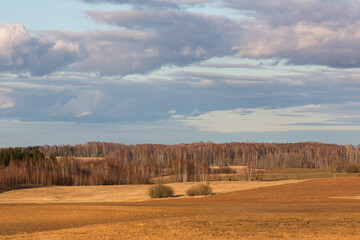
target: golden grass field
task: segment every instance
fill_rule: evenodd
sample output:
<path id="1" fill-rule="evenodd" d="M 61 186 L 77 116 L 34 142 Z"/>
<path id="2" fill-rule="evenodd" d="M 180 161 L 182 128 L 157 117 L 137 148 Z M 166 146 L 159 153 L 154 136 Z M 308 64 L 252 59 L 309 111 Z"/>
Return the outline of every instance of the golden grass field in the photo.
<path id="1" fill-rule="evenodd" d="M 158 200 L 150 200 L 146 195 L 147 185 L 134 186 L 55 187 L 17 190 L 0 194 L 0 239 L 360 239 L 360 199 L 360 177 L 349 177 L 296 181 L 260 182 L 211 182 L 215 195 L 204 197 L 192 198 L 182 196 L 191 183 L 181 184 L 168 184 L 174 186 L 176 197 Z"/>

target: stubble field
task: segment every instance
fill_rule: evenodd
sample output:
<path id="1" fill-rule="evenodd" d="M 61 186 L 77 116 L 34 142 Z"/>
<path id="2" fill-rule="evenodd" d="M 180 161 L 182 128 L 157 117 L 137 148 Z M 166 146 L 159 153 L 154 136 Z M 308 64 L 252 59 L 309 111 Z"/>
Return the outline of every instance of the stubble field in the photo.
<path id="1" fill-rule="evenodd" d="M 123 198 L 119 199 L 115 193 L 122 191 L 118 188 L 122 186 L 112 186 L 108 189 L 101 187 L 89 187 L 83 191 L 71 187 L 67 189 L 46 188 L 42 189 L 27 189 L 0 194 L 0 239 L 360 239 L 360 200 L 356 199 L 360 194 L 360 178 L 355 177 L 285 182 L 277 182 L 273 187 L 270 182 L 260 183 L 232 182 L 210 183 L 218 194 L 207 197 L 197 198 L 185 198 L 181 189 L 185 190 L 189 185 L 179 185 L 179 190 L 175 189 L 177 197 L 161 200 L 153 200 L 141 198 L 140 193 L 126 197 L 125 191 L 120 194 Z M 123 186 L 131 189 L 126 189 L 128 193 L 138 187 L 146 190 L 145 186 Z M 108 194 L 106 198 L 98 197 Z"/>

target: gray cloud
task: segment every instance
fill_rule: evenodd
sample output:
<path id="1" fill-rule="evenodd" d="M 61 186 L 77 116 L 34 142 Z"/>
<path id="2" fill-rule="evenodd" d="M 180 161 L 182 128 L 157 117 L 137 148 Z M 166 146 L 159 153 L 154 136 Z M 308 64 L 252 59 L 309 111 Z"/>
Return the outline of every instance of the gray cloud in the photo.
<path id="1" fill-rule="evenodd" d="M 5 109 L 14 107 L 15 105 L 14 101 L 11 99 L 14 97 L 9 96 L 14 92 L 10 89 L 4 88 L 0 88 L 0 109 Z"/>
<path id="2" fill-rule="evenodd" d="M 80 59 L 80 54 L 78 45 L 60 40 L 56 41 L 50 41 L 30 36 L 22 24 L 0 24 L 0 71 L 9 72 L 24 72 L 28 71 L 35 75 L 44 75 L 66 66 Z"/>
<path id="3" fill-rule="evenodd" d="M 228 68 L 232 68 L 236 69 L 238 68 L 255 69 L 263 69 L 265 68 L 259 65 L 244 64 L 240 64 L 222 63 L 203 63 L 199 66 L 211 68 L 221 68 L 219 69 Z"/>
<path id="4" fill-rule="evenodd" d="M 92 90 L 88 90 L 86 91 L 82 91 L 76 92 L 76 96 L 71 98 L 67 102 L 63 103 L 58 102 L 54 105 L 48 107 L 47 113 L 53 117 L 62 117 L 80 118 L 89 116 L 93 114 L 93 111 L 99 109 L 99 104 L 103 95 L 100 91 Z"/>
<path id="5" fill-rule="evenodd" d="M 102 31 L 77 33 L 57 31 L 50 31 L 46 33 L 55 38 L 64 39 L 68 41 L 74 41 L 83 47 L 87 54 L 87 57 L 71 66 L 77 71 L 88 72 L 98 72 L 103 75 L 125 75 L 133 73 L 144 73 L 155 69 L 159 67 L 158 63 L 150 60 L 158 55 L 157 49 L 155 49 L 149 44 L 157 38 L 156 34 L 149 31 L 125 30 L 116 30 L 112 31 Z"/>
<path id="6" fill-rule="evenodd" d="M 276 76 L 277 69 L 263 72 L 263 76 L 248 76 L 240 73 L 244 70 L 240 68 L 237 73 L 227 73 L 220 69 L 197 67 L 195 72 L 192 66 L 177 72 L 167 73 L 154 73 L 162 79 L 155 80 L 150 76 L 142 81 L 133 80 L 131 75 L 121 79 L 114 77 L 104 77 L 75 75 L 72 79 L 70 74 L 63 76 L 59 73 L 46 77 L 31 77 L 20 79 L 14 82 L 5 78 L 0 80 L 0 117 L 7 119 L 18 119 L 22 121 L 57 121 L 87 123 L 132 122 L 139 121 L 150 122 L 170 118 L 168 111 L 173 110 L 178 114 L 190 115 L 197 108 L 199 114 L 216 110 L 232 110 L 240 108 L 273 108 L 320 104 L 331 108 L 331 104 L 339 104 L 344 103 L 342 108 L 347 107 L 348 112 L 357 108 L 359 104 L 349 104 L 360 102 L 359 87 L 359 72 L 356 70 L 328 69 L 323 68 L 315 70 L 289 72 L 288 74 Z M 279 70 L 283 66 L 277 66 Z"/>
<path id="7" fill-rule="evenodd" d="M 257 19 L 266 20 L 273 27 L 296 25 L 298 22 L 321 23 L 327 23 L 331 26 L 336 27 L 343 27 L 349 24 L 352 24 L 360 19 L 359 10 L 360 12 L 360 2 L 357 0 L 270 0 L 272 1 L 266 0 L 250 1 L 244 0 L 228 0 L 223 2 L 223 6 L 230 8 L 241 10 Z"/>
<path id="8" fill-rule="evenodd" d="M 124 4 L 131 5 L 134 9 L 113 12 L 91 11 L 85 12 L 90 19 L 111 26 L 113 30 L 103 30 L 76 32 L 64 30 L 32 31 L 30 35 L 22 24 L 0 24 L 0 115 L 5 139 L 20 135 L 36 125 L 37 129 L 27 135 L 31 140 L 38 129 L 42 129 L 43 136 L 64 135 L 65 125 L 74 125 L 68 132 L 73 140 L 83 133 L 88 137 L 98 137 L 98 133 L 109 126 L 106 134 L 112 134 L 117 139 L 122 136 L 137 138 L 138 142 L 143 141 L 144 127 L 162 129 L 164 139 L 169 136 L 169 129 L 178 129 L 182 127 L 172 121 L 172 115 L 197 116 L 218 110 L 231 111 L 240 116 L 246 113 L 246 109 L 266 109 L 289 108 L 295 106 L 322 105 L 321 109 L 306 109 L 305 113 L 330 114 L 335 118 L 340 116 L 347 124 L 358 122 L 358 114 L 354 115 L 354 109 L 359 109 L 360 73 L 358 69 L 341 69 L 360 66 L 360 23 L 358 1 L 283 0 L 235 1 L 223 1 L 223 6 L 237 10 L 239 16 L 215 16 L 207 13 L 207 8 L 199 7 L 196 11 L 205 11 L 201 14 L 187 8 L 206 1 L 186 0 L 179 1 L 113 0 L 84 0 L 82 2 Z M 336 68 L 320 67 L 288 66 L 289 63 L 299 65 L 317 64 Z M 155 131 L 149 130 L 148 140 L 153 142 Z M 92 126 L 88 135 L 89 127 L 84 127 L 80 133 L 75 130 L 80 126 Z M 193 142 L 192 129 L 185 134 Z M 162 125 L 170 121 L 172 126 L 165 130 Z M 223 135 L 224 139 L 233 140 L 235 135 L 227 135 Z M 215 58 L 223 56 L 235 56 L 242 59 L 224 58 Z M 259 133 L 258 140 L 263 141 L 265 133 Z M 117 132 L 112 128 L 121 125 L 122 130 Z M 59 125 L 64 126 L 60 131 L 52 130 Z M 17 120 L 10 124 L 1 119 Z M 17 129 L 18 121 L 23 127 L 13 131 L 7 129 Z M 273 133 L 267 139 L 274 142 Z M 173 136 L 184 134 L 175 131 Z M 356 138 L 352 132 L 347 137 Z M 252 18 L 243 18 L 246 13 Z M 215 136 L 211 133 L 203 136 Z"/>
<path id="9" fill-rule="evenodd" d="M 264 0 L 255 1 L 235 0 L 223 1 L 223 6 L 239 10 L 243 13 L 253 16 L 253 20 L 249 22 L 248 27 L 243 30 L 244 35 L 237 39 L 238 57 L 260 58 L 270 58 L 287 59 L 289 64 L 306 65 L 312 64 L 321 65 L 339 68 L 351 68 L 360 66 L 360 47 L 359 43 L 360 21 L 360 2 L 356 0 L 332 0 L 328 1 L 322 0 L 274 0 L 270 1 Z"/>
<path id="10" fill-rule="evenodd" d="M 128 10 L 113 12 L 102 12 L 94 11 L 86 13 L 97 21 L 122 27 L 118 30 L 75 33 L 59 31 L 49 31 L 43 33 L 51 36 L 55 39 L 63 39 L 70 42 L 75 42 L 84 48 L 87 53 L 87 58 L 72 65 L 76 69 L 82 71 L 97 71 L 104 75 L 119 75 L 124 76 L 130 74 L 147 73 L 166 65 L 184 66 L 194 62 L 198 62 L 216 56 L 230 55 L 236 53 L 231 48 L 233 39 L 232 35 L 238 30 L 234 28 L 237 23 L 224 17 L 207 15 L 195 13 L 190 13 L 174 9 L 166 10 Z"/>
<path id="11" fill-rule="evenodd" d="M 0 71 L 9 72 L 24 72 L 29 71 L 34 75 L 45 75 L 61 69 L 85 72 L 97 72 L 103 75 L 117 75 L 142 74 L 149 73 L 164 66 L 184 66 L 214 57 L 229 56 L 258 59 L 268 58 L 273 59 L 285 59 L 287 63 L 299 65 L 321 65 L 339 68 L 349 68 L 360 67 L 360 17 L 357 13 L 360 5 L 358 1 L 286 0 L 260 1 L 253 2 L 241 0 L 237 1 L 223 1 L 224 6 L 242 11 L 251 11 L 254 19 L 235 18 L 190 12 L 180 8 L 142 9 L 117 11 L 113 12 L 91 11 L 85 13 L 95 21 L 120 27 L 116 30 L 83 32 L 73 32 L 56 30 L 35 32 L 35 36 L 29 35 L 23 25 L 0 24 Z M 143 5 L 150 4 L 159 5 L 175 3 L 171 0 L 155 1 L 124 1 L 108 0 L 107 2 L 122 4 Z M 184 0 L 176 3 L 191 4 L 202 2 L 204 0 Z M 336 10 L 339 14 L 331 14 Z M 94 3 L 99 1 L 89 1 Z"/>
<path id="12" fill-rule="evenodd" d="M 360 67 L 360 46 L 358 43 L 360 40 L 360 27 L 360 21 L 342 28 L 333 29 L 324 24 L 311 24 L 304 22 L 300 22 L 293 26 L 284 26 L 273 28 L 267 25 L 260 23 L 253 23 L 253 25 L 243 32 L 247 33 L 243 37 L 238 39 L 237 48 L 238 52 L 236 56 L 241 58 L 245 57 L 252 58 L 272 58 L 287 59 L 289 63 L 301 65 L 307 65 L 311 64 L 328 66 L 342 68 L 347 68 Z"/>
<path id="13" fill-rule="evenodd" d="M 289 64 L 304 65 L 321 65 L 339 68 L 351 68 L 360 66 L 360 35 L 360 17 L 357 13 L 360 5 L 359 1 L 329 1 L 311 0 L 303 1 L 293 0 L 289 2 L 282 0 L 252 2 L 246 1 L 224 1 L 225 6 L 234 8 L 244 11 L 253 11 L 256 18 L 252 20 L 233 19 L 202 14 L 197 14 L 175 9 L 159 10 L 134 10 L 114 12 L 87 12 L 87 14 L 97 21 L 129 29 L 153 32 L 158 37 L 152 41 L 135 45 L 140 49 L 134 55 L 147 51 L 156 55 L 151 57 L 151 65 L 142 61 L 127 55 L 127 59 L 131 59 L 137 64 L 137 68 L 133 66 L 134 71 L 120 72 L 124 74 L 133 73 L 139 70 L 144 69 L 140 73 L 150 71 L 164 65 L 171 64 L 180 66 L 217 56 L 233 55 L 235 50 L 238 52 L 234 55 L 240 58 L 251 58 L 260 59 L 265 58 L 286 59 Z M 155 48 L 141 48 L 142 44 Z M 334 11 L 341 11 L 336 15 Z M 296 13 L 287 14 L 292 11 Z M 143 59 L 147 58 L 143 55 Z"/>
<path id="14" fill-rule="evenodd" d="M 129 4 L 135 6 L 140 7 L 147 6 L 145 7 L 164 8 L 177 8 L 181 5 L 195 5 L 204 3 L 209 2 L 211 2 L 211 0 L 82 0 L 83 2 L 88 3 L 101 3 L 122 4 Z"/>

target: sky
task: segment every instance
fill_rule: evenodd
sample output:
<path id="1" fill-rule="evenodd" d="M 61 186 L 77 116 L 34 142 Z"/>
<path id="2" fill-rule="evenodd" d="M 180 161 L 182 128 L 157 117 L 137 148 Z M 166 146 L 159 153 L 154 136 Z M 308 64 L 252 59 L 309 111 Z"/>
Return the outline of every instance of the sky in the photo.
<path id="1" fill-rule="evenodd" d="M 171 144 L 200 142 L 296 142 L 311 141 L 340 144 L 360 145 L 360 0 L 354 0 L 165 0 L 13 0 L 3 2 L 0 11 L 0 147 L 85 143 L 89 141 L 100 141 L 133 144 L 152 143 Z"/>

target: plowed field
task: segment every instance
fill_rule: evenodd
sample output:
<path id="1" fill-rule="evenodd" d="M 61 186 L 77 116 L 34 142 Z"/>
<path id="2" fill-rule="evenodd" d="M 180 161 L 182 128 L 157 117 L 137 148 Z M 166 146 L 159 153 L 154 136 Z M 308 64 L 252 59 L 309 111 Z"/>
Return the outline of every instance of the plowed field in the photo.
<path id="1" fill-rule="evenodd" d="M 50 203 L 35 204 L 23 203 L 0 203 L 0 239 L 7 239 L 360 239 L 360 200 L 355 198 L 360 196 L 360 177 L 344 178 L 320 179 L 225 193 L 202 198 L 172 198 L 164 200 L 148 200 L 140 202 Z"/>

